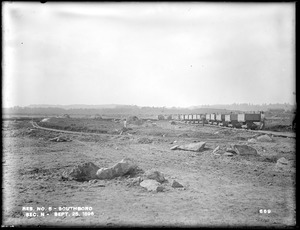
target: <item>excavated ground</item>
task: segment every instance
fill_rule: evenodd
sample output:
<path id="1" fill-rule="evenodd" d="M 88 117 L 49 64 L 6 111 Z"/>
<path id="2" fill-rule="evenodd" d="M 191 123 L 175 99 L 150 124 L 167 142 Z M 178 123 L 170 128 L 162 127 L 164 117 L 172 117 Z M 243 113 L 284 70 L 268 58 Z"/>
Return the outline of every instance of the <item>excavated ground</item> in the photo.
<path id="1" fill-rule="evenodd" d="M 174 126 L 167 121 L 156 121 L 154 126 L 150 122 L 137 125 L 128 125 L 131 129 L 119 135 L 122 125 L 121 123 L 102 121 L 109 132 L 97 135 L 59 134 L 55 132 L 35 129 L 29 121 L 5 121 L 2 128 L 3 138 L 3 225 L 26 226 L 30 225 L 53 226 L 222 226 L 291 226 L 295 224 L 295 138 L 273 137 L 274 142 L 247 142 L 257 134 L 240 130 L 225 130 L 214 127 L 178 123 Z M 62 180 L 61 176 L 64 171 L 82 163 L 91 162 L 100 167 L 109 167 L 126 157 L 133 159 L 142 170 L 156 169 L 162 173 L 168 181 L 163 192 L 149 192 L 137 184 L 133 184 L 129 176 L 116 178 L 111 180 L 99 180 L 82 182 Z M 245 144 L 257 149 L 258 156 L 217 156 L 211 153 L 219 145 L 223 149 L 231 144 Z M 92 207 L 92 212 L 81 213 L 77 216 L 72 216 L 73 212 L 69 211 L 69 216 L 54 216 L 54 210 L 44 212 L 46 216 L 41 216 L 36 207 L 53 208 L 74 207 Z M 205 140 L 206 148 L 201 152 L 195 152 L 179 150 L 170 150 L 171 146 L 191 143 Z M 283 156 L 289 163 L 289 167 L 282 169 L 276 168 L 276 161 Z M 71 142 L 53 142 L 49 140 L 60 135 L 69 138 Z M 171 188 L 170 183 L 174 179 L 184 185 L 184 189 Z M 37 217 L 28 217 L 29 213 L 37 213 Z M 34 211 L 28 211 L 32 207 Z"/>

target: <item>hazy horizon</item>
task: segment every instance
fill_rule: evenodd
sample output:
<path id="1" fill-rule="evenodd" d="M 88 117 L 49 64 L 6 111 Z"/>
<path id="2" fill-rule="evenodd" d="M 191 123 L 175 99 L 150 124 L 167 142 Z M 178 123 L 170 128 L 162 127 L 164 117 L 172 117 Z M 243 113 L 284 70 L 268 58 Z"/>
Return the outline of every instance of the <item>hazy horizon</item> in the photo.
<path id="1" fill-rule="evenodd" d="M 205 105 L 244 103 L 261 104 L 268 103 L 286 103 L 295 105 L 295 3 L 289 3 L 71 3 L 39 3 L 3 2 L 3 92 L 2 97 L 3 107 L 24 106 L 39 104 L 70 105 L 75 104 L 98 105 L 112 104 L 163 107 L 187 107 Z"/>
<path id="2" fill-rule="evenodd" d="M 59 108 L 59 107 L 80 108 L 84 108 L 89 107 L 94 108 L 98 107 L 109 108 L 122 107 L 129 106 L 146 107 L 150 107 L 159 108 L 163 107 L 168 108 L 176 108 L 185 109 L 195 107 L 203 108 L 208 107 L 212 107 L 221 106 L 219 107 L 226 106 L 233 106 L 246 105 L 251 107 L 256 106 L 270 106 L 281 105 L 292 106 L 290 107 L 296 106 L 296 104 L 282 103 L 264 103 L 260 104 L 244 103 L 233 103 L 229 104 L 214 104 L 192 105 L 187 107 L 165 106 L 147 106 L 139 105 L 131 104 L 133 105 L 119 104 L 103 104 L 99 105 L 95 104 L 33 104 L 22 106 L 18 106 L 18 105 L 11 107 L 6 107 L 4 108 L 24 107 L 40 108 L 47 107 L 51 107 L 55 108 L 55 107 Z"/>

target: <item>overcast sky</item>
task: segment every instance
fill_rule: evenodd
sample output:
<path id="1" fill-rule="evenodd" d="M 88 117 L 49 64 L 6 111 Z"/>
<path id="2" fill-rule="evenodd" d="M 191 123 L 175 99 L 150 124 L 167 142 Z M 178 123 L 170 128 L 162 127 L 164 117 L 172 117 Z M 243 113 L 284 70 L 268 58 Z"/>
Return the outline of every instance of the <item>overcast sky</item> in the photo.
<path id="1" fill-rule="evenodd" d="M 42 3 L 7 2 L 3 3 L 3 68 L 3 107 L 26 106 L 32 104 L 122 104 L 145 106 L 175 106 L 185 107 L 205 104 L 250 103 L 295 103 L 295 79 L 295 3 L 145 3 Z"/>

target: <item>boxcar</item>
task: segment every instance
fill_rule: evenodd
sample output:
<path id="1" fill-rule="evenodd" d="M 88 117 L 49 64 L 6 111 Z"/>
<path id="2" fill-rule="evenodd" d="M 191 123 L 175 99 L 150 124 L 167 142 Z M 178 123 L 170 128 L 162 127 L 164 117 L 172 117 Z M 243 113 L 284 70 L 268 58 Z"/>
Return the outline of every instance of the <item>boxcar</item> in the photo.
<path id="1" fill-rule="evenodd" d="M 225 114 L 217 114 L 216 116 L 216 120 L 219 121 L 224 121 L 225 119 Z"/>
<path id="2" fill-rule="evenodd" d="M 249 113 L 246 113 L 242 114 L 238 114 L 238 122 L 244 122 L 242 123 L 253 122 L 260 122 L 261 120 L 261 114 Z"/>
<path id="3" fill-rule="evenodd" d="M 236 114 L 227 114 L 229 115 L 225 115 L 225 121 L 230 122 L 239 120 L 238 119 L 238 115 Z"/>
<path id="4" fill-rule="evenodd" d="M 209 122 L 210 118 L 210 114 L 206 114 L 205 118 L 206 116 L 206 120 L 208 120 Z"/>

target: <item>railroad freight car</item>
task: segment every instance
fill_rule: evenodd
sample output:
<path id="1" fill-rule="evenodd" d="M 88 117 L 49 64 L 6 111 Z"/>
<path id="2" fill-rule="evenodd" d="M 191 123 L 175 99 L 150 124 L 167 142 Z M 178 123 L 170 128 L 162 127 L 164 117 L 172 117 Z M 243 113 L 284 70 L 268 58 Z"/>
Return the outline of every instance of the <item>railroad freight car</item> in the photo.
<path id="1" fill-rule="evenodd" d="M 261 113 L 244 113 L 242 114 L 238 114 L 238 122 L 241 123 L 243 128 L 252 129 L 254 129 L 258 126 L 253 122 L 261 122 Z"/>
<path id="2" fill-rule="evenodd" d="M 225 122 L 228 123 L 228 127 L 233 127 L 240 128 L 241 126 L 241 125 L 238 121 L 238 114 L 228 114 L 226 115 L 225 116 Z"/>
<path id="3" fill-rule="evenodd" d="M 188 115 L 186 113 L 184 116 L 184 121 L 188 121 Z"/>
<path id="4" fill-rule="evenodd" d="M 244 113 L 242 114 L 238 114 L 238 122 L 246 123 L 247 122 L 260 122 L 261 120 L 261 114 L 259 113 L 260 114 L 256 113 Z"/>
<path id="5" fill-rule="evenodd" d="M 225 121 L 225 114 L 216 114 L 216 120 L 217 124 L 223 126 L 223 122 Z"/>
<path id="6" fill-rule="evenodd" d="M 198 121 L 197 120 L 197 116 L 198 115 L 194 114 L 192 116 L 192 121 L 193 123 L 197 123 Z"/>
<path id="7" fill-rule="evenodd" d="M 210 114 L 206 114 L 205 117 L 208 122 L 210 121 Z"/>
<path id="8" fill-rule="evenodd" d="M 210 113 L 210 124 L 216 124 L 214 125 L 218 124 L 216 122 L 216 114 L 212 113 L 211 115 Z"/>

